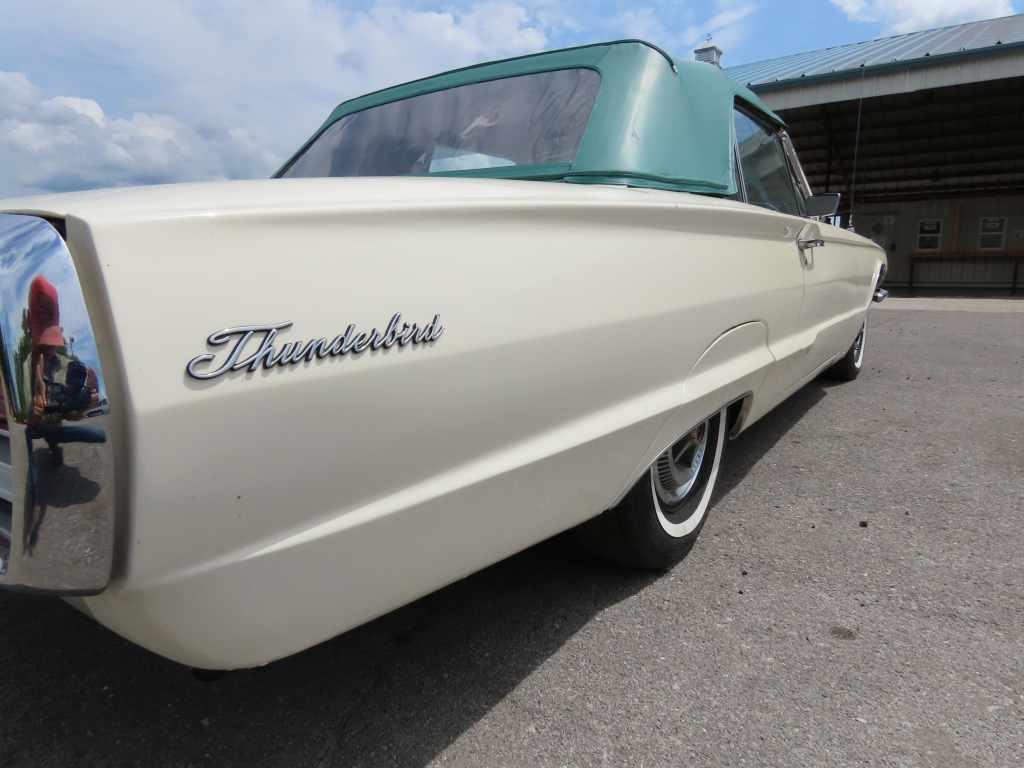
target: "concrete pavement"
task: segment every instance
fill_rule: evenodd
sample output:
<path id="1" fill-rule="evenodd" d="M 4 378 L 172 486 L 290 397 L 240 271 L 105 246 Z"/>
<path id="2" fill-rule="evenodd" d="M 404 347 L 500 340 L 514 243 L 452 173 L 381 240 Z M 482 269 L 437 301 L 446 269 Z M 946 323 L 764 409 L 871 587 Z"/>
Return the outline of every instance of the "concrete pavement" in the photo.
<path id="1" fill-rule="evenodd" d="M 563 540 L 546 543 L 349 634 L 264 669 L 237 673 L 210 685 L 118 638 L 57 601 L 0 593 L 0 754 L 6 766 L 126 765 L 363 766 L 999 766 L 1024 765 L 1024 314 L 932 305 L 920 312 L 895 300 L 872 315 L 865 371 L 857 382 L 840 385 L 814 382 L 730 445 L 716 504 L 696 549 L 670 573 L 658 578 L 581 559 Z"/>

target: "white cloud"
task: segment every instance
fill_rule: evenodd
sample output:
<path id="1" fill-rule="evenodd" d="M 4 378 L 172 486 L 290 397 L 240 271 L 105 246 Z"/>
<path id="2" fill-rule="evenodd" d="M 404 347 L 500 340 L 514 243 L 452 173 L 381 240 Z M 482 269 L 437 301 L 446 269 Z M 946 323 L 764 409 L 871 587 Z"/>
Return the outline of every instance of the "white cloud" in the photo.
<path id="1" fill-rule="evenodd" d="M 706 22 L 703 26 L 694 30 L 698 39 L 704 34 L 710 34 L 717 44 L 726 51 L 739 46 L 746 37 L 749 31 L 747 20 L 758 9 L 755 4 L 738 0 L 719 0 L 719 12 Z"/>
<path id="2" fill-rule="evenodd" d="M 74 97 L 59 96 L 41 102 L 39 106 L 40 116 L 52 123 L 61 124 L 78 122 L 83 116 L 99 126 L 105 123 L 105 116 L 99 104 L 93 100 Z"/>
<path id="3" fill-rule="evenodd" d="M 884 32 L 897 34 L 989 18 L 995 18 L 1013 14 L 1014 10 L 1010 0 L 830 0 L 852 21 L 881 23 Z"/>
<path id="4" fill-rule="evenodd" d="M 664 42 L 672 36 L 658 11 L 653 7 L 648 6 L 630 9 L 621 13 L 613 19 L 612 25 L 618 29 L 623 38 L 633 38 L 647 40 L 655 43 Z"/>
<path id="5" fill-rule="evenodd" d="M 244 130 L 212 131 L 200 136 L 194 128 L 167 114 L 136 113 L 124 118 L 108 118 L 97 101 L 73 97 L 42 98 L 39 89 L 20 73 L 0 73 L 0 103 L 7 103 L 0 121 L 0 167 L 5 167 L 4 181 L 12 192 L 77 189 L 105 185 L 119 185 L 176 181 L 194 178 L 223 178 L 241 175 L 247 170 L 266 171 L 276 160 L 270 152 L 255 144 Z"/>
<path id="6" fill-rule="evenodd" d="M 149 0 L 133 3 L 116 0 L 6 0 L 4 10 L 5 61 L 27 63 L 0 74 L 0 195 L 115 185 L 266 176 L 304 141 L 340 100 L 392 84 L 480 61 L 517 55 L 563 44 L 631 36 L 646 38 L 684 57 L 709 32 L 727 51 L 743 37 L 753 6 L 749 0 L 717 0 L 708 19 L 702 21 L 690 7 L 673 0 L 648 0 L 617 16 L 596 9 L 588 0 L 449 0 L 427 8 L 425 0 L 365 0 L 354 5 L 341 0 Z"/>
<path id="7" fill-rule="evenodd" d="M 548 40 L 525 6 L 512 2 L 475 2 L 463 8 L 435 12 L 383 0 L 361 11 L 348 11 L 326 0 L 223 0 L 217 4 L 170 0 L 124 3 L 119 0 L 65 0 L 48 9 L 46 0 L 16 0 L 5 9 L 12 40 L 25 46 L 25 57 L 58 62 L 80 59 L 101 64 L 115 97 L 80 93 L 49 96 L 24 71 L 0 74 L 0 194 L 199 179 L 266 176 L 300 144 L 340 100 L 383 86 L 478 61 L 542 49 Z M 130 107 L 111 113 L 110 100 Z M 73 71 L 64 77 L 76 87 Z M 145 87 L 125 87 L 136 81 Z"/>
<path id="8" fill-rule="evenodd" d="M 0 119 L 4 118 L 17 113 L 33 102 L 38 100 L 39 96 L 36 88 L 22 72 L 6 72 L 0 71 Z"/>
<path id="9" fill-rule="evenodd" d="M 657 44 L 679 56 L 687 56 L 695 46 L 709 36 L 726 54 L 738 47 L 748 34 L 747 20 L 757 9 L 756 3 L 740 0 L 717 0 L 714 13 L 706 19 L 697 19 L 692 12 L 669 13 L 663 5 L 641 5 L 622 12 L 613 18 L 611 25 L 621 36 L 641 38 Z"/>

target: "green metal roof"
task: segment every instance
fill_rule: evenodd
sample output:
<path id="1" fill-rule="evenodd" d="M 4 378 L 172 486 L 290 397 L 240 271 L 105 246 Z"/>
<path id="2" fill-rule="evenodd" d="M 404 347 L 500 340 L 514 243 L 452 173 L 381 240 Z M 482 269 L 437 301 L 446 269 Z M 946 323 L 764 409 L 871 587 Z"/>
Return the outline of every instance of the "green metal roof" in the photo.
<path id="1" fill-rule="evenodd" d="M 559 69 L 585 68 L 597 71 L 601 77 L 601 87 L 574 163 L 542 176 L 577 183 L 616 183 L 713 194 L 736 193 L 731 144 L 734 100 L 740 99 L 769 115 L 771 119 L 782 122 L 755 94 L 707 63 L 677 61 L 660 49 L 644 41 L 626 40 L 558 50 L 487 63 L 448 72 L 371 93 L 345 102 L 336 108 L 303 149 L 331 124 L 347 115 L 390 102 L 463 85 Z M 446 173 L 479 177 L 538 178 L 536 171 L 519 177 L 514 167 Z"/>
<path id="2" fill-rule="evenodd" d="M 756 90 L 765 91 L 817 80 L 837 79 L 860 75 L 863 70 L 877 70 L 929 64 L 960 57 L 989 55 L 1017 47 L 1024 47 L 1024 13 L 1013 16 L 961 24 L 828 48 L 727 68 L 726 73 L 736 81 Z"/>

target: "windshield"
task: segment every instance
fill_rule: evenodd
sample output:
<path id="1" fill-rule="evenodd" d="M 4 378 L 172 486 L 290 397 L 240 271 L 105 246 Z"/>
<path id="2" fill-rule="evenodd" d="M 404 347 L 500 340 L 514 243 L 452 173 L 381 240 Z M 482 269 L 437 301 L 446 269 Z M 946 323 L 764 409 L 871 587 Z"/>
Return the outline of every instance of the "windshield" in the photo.
<path id="1" fill-rule="evenodd" d="M 573 163 L 597 94 L 601 77 L 589 69 L 568 69 L 507 78 L 462 86 L 400 100 L 347 115 L 331 125 L 280 175 L 284 177 L 379 176 L 420 175 L 516 166 L 532 166 Z"/>

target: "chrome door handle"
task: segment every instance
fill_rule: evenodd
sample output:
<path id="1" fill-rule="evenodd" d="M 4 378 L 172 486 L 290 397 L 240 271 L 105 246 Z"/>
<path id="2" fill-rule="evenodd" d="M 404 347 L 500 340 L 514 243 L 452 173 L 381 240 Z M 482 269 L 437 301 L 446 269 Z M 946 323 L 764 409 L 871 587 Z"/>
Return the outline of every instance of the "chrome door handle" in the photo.
<path id="1" fill-rule="evenodd" d="M 823 239 L 817 238 L 812 238 L 810 239 L 798 239 L 797 242 L 798 247 L 801 251 L 817 247 L 824 247 L 826 243 Z"/>

